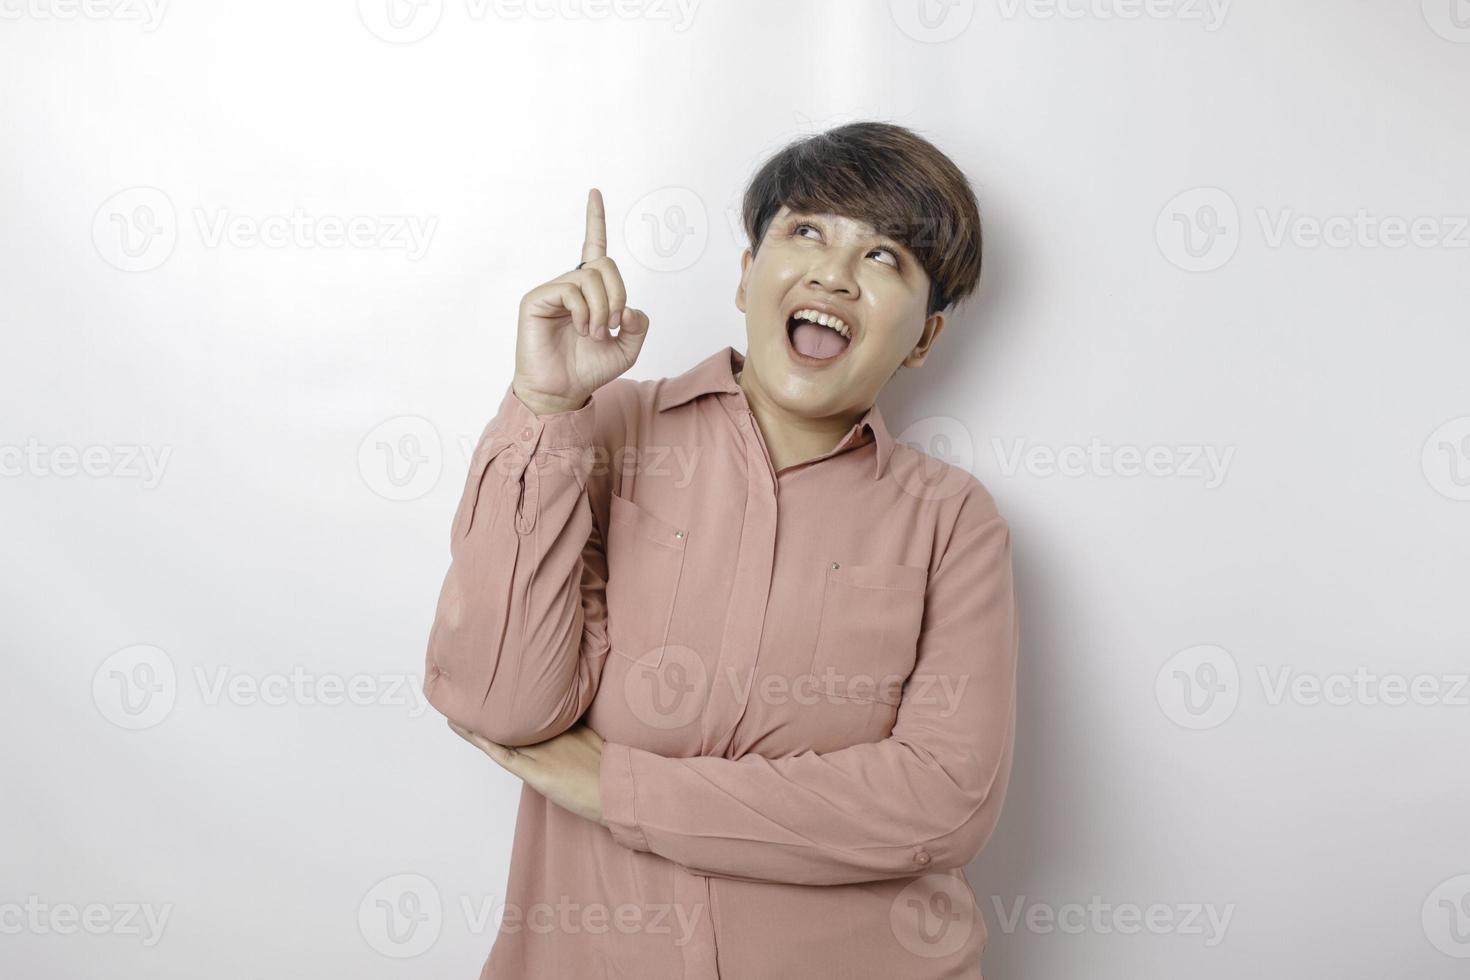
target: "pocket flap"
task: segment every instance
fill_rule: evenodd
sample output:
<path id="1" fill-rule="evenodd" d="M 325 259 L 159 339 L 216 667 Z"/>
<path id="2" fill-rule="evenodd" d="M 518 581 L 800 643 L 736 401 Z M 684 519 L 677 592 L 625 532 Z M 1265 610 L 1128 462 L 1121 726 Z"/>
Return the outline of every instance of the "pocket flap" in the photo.
<path id="1" fill-rule="evenodd" d="M 893 589 L 907 591 L 923 591 L 927 583 L 927 569 L 923 567 L 892 564 L 851 564 L 840 566 L 839 571 L 845 573 L 845 580 L 851 587 L 870 589 Z"/>
<path id="2" fill-rule="evenodd" d="M 610 521 L 628 526 L 641 536 L 657 544 L 683 551 L 688 532 L 655 515 L 641 506 L 615 492 L 610 492 Z"/>

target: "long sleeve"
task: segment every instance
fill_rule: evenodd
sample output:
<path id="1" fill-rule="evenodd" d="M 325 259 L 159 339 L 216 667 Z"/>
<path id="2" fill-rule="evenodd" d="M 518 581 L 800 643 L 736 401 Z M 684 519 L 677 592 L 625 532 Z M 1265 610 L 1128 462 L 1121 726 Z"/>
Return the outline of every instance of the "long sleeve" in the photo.
<path id="1" fill-rule="evenodd" d="M 429 702 L 449 719 L 504 745 L 526 745 L 547 739 L 569 728 L 589 705 L 595 693 L 607 646 L 605 623 L 606 557 L 587 494 L 599 401 L 597 394 L 579 409 L 537 417 L 508 385 L 498 410 L 481 435 L 451 528 L 451 563 L 442 586 L 427 649 L 424 691 Z"/>
<path id="2" fill-rule="evenodd" d="M 976 503 L 967 519 L 964 507 L 928 585 L 915 667 L 906 684 L 890 737 L 825 753 L 807 752 L 771 760 L 762 756 L 669 758 L 621 744 L 604 744 L 600 774 L 604 818 L 615 840 L 629 848 L 656 853 L 698 873 L 748 880 L 809 884 L 839 884 L 893 878 L 963 866 L 980 852 L 997 823 L 1011 766 L 1019 629 L 1014 598 L 1009 526 L 992 508 Z"/>

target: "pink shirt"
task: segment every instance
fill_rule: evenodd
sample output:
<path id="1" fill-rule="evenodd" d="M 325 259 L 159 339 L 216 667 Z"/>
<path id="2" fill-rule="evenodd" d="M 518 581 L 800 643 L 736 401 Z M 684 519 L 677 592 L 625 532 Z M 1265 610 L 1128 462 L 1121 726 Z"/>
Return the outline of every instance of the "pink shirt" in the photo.
<path id="1" fill-rule="evenodd" d="M 562 733 L 582 717 L 605 741 L 599 778 L 606 826 L 578 817 L 522 787 L 504 915 L 481 977 L 499 980 L 862 978 L 978 978 L 987 929 L 964 871 L 995 828 L 1011 766 L 1018 635 L 1008 526 L 984 486 L 969 473 L 893 440 L 876 405 L 827 454 L 775 471 L 736 375 L 745 356 L 728 346 L 674 378 L 609 382 L 582 409 L 536 417 L 509 388 L 476 448 L 451 533 L 451 560 L 428 643 L 425 694 L 445 716 L 500 743 L 525 746 Z"/>

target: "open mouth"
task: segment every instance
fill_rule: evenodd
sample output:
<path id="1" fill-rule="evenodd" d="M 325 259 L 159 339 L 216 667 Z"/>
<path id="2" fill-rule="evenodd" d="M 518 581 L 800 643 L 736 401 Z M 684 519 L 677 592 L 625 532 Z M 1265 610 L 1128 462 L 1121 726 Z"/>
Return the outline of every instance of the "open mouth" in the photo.
<path id="1" fill-rule="evenodd" d="M 786 323 L 787 334 L 792 348 L 799 354 L 815 360 L 829 360 L 842 354 L 851 344 L 852 329 L 839 318 L 815 311 L 802 309 L 795 312 Z"/>

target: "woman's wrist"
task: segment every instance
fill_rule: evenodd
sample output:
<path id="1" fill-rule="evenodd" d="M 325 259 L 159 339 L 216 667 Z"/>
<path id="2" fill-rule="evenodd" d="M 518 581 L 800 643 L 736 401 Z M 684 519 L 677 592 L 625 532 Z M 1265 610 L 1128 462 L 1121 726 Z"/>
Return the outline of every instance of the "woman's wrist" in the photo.
<path id="1" fill-rule="evenodd" d="M 578 410 L 586 405 L 591 396 L 583 396 L 577 399 L 567 397 L 548 395 L 531 391 L 523 391 L 513 384 L 512 389 L 519 400 L 537 416 L 543 416 Z"/>

